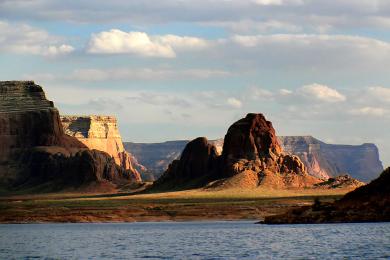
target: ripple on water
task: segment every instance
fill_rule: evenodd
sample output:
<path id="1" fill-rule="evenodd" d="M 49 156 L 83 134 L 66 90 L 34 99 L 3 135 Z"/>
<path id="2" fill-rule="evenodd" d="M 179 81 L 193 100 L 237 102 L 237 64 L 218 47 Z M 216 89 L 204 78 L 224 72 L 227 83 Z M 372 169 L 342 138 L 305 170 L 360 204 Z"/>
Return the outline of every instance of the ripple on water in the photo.
<path id="1" fill-rule="evenodd" d="M 20 258 L 51 259 L 63 258 L 68 259 L 102 258 L 117 259 L 181 259 L 185 258 L 196 259 L 256 259 L 260 258 L 275 259 L 289 259 L 293 258 L 316 259 L 338 259 L 342 258 L 385 259 L 390 259 L 390 223 L 337 224 L 317 225 L 255 225 L 251 222 L 189 222 L 171 223 L 134 223 L 112 224 L 54 224 L 0 225 L 0 259 Z"/>

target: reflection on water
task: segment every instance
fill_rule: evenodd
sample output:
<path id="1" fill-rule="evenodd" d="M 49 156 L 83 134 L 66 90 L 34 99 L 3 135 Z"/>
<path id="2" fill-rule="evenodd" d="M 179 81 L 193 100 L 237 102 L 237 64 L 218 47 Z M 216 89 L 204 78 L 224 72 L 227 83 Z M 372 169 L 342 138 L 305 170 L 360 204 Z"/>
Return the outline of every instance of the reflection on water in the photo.
<path id="1" fill-rule="evenodd" d="M 131 223 L 109 224 L 52 224 L 0 225 L 0 259 L 29 258 L 94 259 L 98 258 L 111 259 L 229 259 L 289 259 L 293 258 L 318 259 L 360 258 L 365 259 L 381 258 L 390 259 L 390 223 L 340 224 L 314 225 L 256 225 L 251 222 L 182 222 L 180 223 Z"/>

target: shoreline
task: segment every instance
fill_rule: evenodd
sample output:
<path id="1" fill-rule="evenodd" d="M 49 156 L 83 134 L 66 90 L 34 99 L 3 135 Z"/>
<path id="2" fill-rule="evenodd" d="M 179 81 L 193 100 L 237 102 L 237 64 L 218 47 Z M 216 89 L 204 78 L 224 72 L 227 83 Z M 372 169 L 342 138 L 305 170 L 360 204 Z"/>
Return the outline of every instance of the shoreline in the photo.
<path id="1" fill-rule="evenodd" d="M 331 202 L 345 194 L 349 190 L 285 190 L 257 189 L 255 190 L 231 190 L 215 191 L 191 190 L 174 192 L 143 194 L 66 194 L 62 193 L 52 194 L 21 195 L 5 197 L 0 197 L 0 223 L 6 224 L 29 223 L 96 223 L 123 222 L 127 223 L 138 222 L 207 221 L 261 221 L 267 216 L 280 214 L 294 208 L 312 204 L 316 198 L 326 202 Z"/>

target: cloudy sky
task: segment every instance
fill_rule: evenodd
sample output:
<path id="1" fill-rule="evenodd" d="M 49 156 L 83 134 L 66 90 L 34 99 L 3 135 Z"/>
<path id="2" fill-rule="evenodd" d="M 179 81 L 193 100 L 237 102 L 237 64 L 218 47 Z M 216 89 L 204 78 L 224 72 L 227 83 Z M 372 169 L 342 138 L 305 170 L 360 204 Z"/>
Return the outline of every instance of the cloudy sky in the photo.
<path id="1" fill-rule="evenodd" d="M 74 1 L 46 0 L 0 0 L 0 80 L 30 79 L 43 86 L 62 114 L 103 114 L 116 115 L 119 119 L 121 134 L 126 141 L 153 142 L 175 139 L 189 139 L 199 136 L 218 138 L 224 135 L 229 125 L 249 112 L 263 112 L 273 123 L 279 135 L 312 135 L 326 142 L 352 144 L 371 142 L 378 144 L 384 165 L 390 164 L 390 0 L 196 0 L 135 1 L 115 0 Z"/>

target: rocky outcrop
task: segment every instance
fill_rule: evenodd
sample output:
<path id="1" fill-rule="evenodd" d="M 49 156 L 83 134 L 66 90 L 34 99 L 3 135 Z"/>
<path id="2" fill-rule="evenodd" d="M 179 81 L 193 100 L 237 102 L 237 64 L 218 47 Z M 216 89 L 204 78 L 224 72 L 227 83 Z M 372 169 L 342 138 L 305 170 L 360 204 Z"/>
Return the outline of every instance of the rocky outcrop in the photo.
<path id="1" fill-rule="evenodd" d="M 180 159 L 173 162 L 162 176 L 155 184 L 156 187 L 180 185 L 182 183 L 190 183 L 192 187 L 197 187 L 204 186 L 206 182 L 215 181 L 210 187 L 235 186 L 236 188 L 252 186 L 254 188 L 260 185 L 265 185 L 277 188 L 296 187 L 303 187 L 310 186 L 320 181 L 318 179 L 308 175 L 302 162 L 295 155 L 284 154 L 277 140 L 274 129 L 271 122 L 267 121 L 262 114 L 248 114 L 246 117 L 236 122 L 229 128 L 224 140 L 222 153 L 219 157 L 216 147 L 208 142 L 207 138 L 198 138 L 190 142 L 185 148 Z"/>
<path id="2" fill-rule="evenodd" d="M 329 178 L 333 178 L 342 175 L 348 174 L 352 177 L 367 182 L 376 178 L 383 169 L 379 156 L 378 148 L 373 144 L 352 145 L 330 144 L 325 143 L 311 136 L 279 136 L 278 138 L 280 145 L 285 153 L 297 155 L 304 164 L 309 175 L 325 180 Z M 125 143 L 125 148 L 133 154 L 135 162 L 141 165 L 140 171 L 146 179 L 151 180 L 158 179 L 172 161 L 179 158 L 182 150 L 189 141 L 170 141 L 162 143 L 155 143 L 151 144 L 141 143 Z M 218 154 L 222 154 L 223 139 L 215 139 L 208 142 L 216 146 Z"/>
<path id="3" fill-rule="evenodd" d="M 377 177 L 379 173 L 383 171 L 383 166 L 379 158 L 378 148 L 373 144 L 351 145 L 343 145 L 327 144 L 310 136 L 280 136 L 279 140 L 284 150 L 288 153 L 294 154 L 300 157 L 301 161 L 306 165 L 307 170 L 310 175 L 325 179 L 347 173 L 353 177 L 362 181 L 367 182 Z"/>
<path id="4" fill-rule="evenodd" d="M 332 203 L 322 203 L 318 200 L 311 206 L 307 206 L 292 210 L 284 214 L 271 216 L 265 218 L 264 223 L 269 224 L 324 223 L 353 222 L 377 222 L 390 221 L 390 168 L 387 168 L 379 177 L 370 183 L 346 194 L 343 198 Z"/>
<path id="5" fill-rule="evenodd" d="M 179 160 L 174 160 L 170 165 L 165 173 L 156 181 L 155 186 L 159 187 L 164 186 L 164 188 L 173 188 L 178 187 L 182 188 L 196 186 L 203 186 L 208 182 L 216 178 L 217 160 L 217 152 L 215 146 L 209 143 L 205 137 L 199 137 L 188 143 L 185 148 Z"/>
<path id="6" fill-rule="evenodd" d="M 134 177 L 137 181 L 141 181 L 141 178 L 137 170 L 133 168 L 131 155 L 124 149 L 121 136 L 119 132 L 117 120 L 114 116 L 109 116 L 94 115 L 86 116 L 64 116 L 66 115 L 60 117 L 64 130 L 65 134 L 74 137 L 90 149 L 93 149 L 105 152 L 108 154 L 114 159 L 115 163 L 132 172 Z"/>
<path id="7" fill-rule="evenodd" d="M 230 177 L 243 172 L 250 172 L 258 177 L 259 181 L 259 185 L 268 185 L 279 188 L 288 187 L 303 187 L 310 186 L 318 182 L 318 179 L 308 175 L 304 165 L 297 156 L 284 153 L 279 143 L 271 122 L 266 120 L 263 114 L 248 114 L 246 117 L 234 123 L 229 129 L 224 139 L 224 143 L 221 158 L 221 170 L 224 176 Z"/>
<path id="8" fill-rule="evenodd" d="M 355 179 L 348 175 L 340 175 L 342 176 L 332 177 L 327 179 L 327 180 L 320 183 L 314 185 L 315 187 L 320 188 L 326 188 L 330 189 L 341 188 L 357 188 L 366 184 L 362 182 Z"/>
<path id="9" fill-rule="evenodd" d="M 31 81 L 2 81 L 0 87 L 0 187 L 7 189 L 48 186 L 46 190 L 56 190 L 68 187 L 80 187 L 95 182 L 109 182 L 114 184 L 134 182 L 135 181 L 131 172 L 116 164 L 114 160 L 107 153 L 89 149 L 82 143 L 75 138 L 64 134 L 58 111 L 51 102 L 46 99 L 43 89 Z"/>

